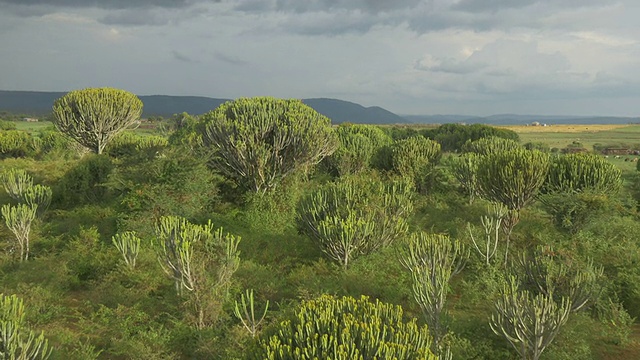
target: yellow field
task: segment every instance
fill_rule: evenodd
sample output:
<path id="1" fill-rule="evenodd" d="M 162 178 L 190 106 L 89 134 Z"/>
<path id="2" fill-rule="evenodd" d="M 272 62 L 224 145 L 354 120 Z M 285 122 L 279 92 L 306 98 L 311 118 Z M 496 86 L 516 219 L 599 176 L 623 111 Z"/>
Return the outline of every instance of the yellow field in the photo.
<path id="1" fill-rule="evenodd" d="M 626 127 L 632 126 L 634 125 L 622 124 L 616 124 L 604 125 L 596 124 L 594 125 L 565 125 L 541 126 L 512 125 L 508 126 L 496 126 L 496 127 L 508 129 L 518 133 L 592 133 L 611 130 Z"/>

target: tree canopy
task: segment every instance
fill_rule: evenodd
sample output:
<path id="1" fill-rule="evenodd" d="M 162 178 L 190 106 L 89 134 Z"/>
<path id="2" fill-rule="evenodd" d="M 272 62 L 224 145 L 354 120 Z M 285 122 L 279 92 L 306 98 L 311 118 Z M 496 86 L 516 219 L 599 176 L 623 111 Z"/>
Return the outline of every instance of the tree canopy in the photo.
<path id="1" fill-rule="evenodd" d="M 142 114 L 142 101 L 135 95 L 127 91 L 111 88 L 87 88 L 87 89 L 71 91 L 54 102 L 53 109 L 53 122 L 60 131 L 97 154 L 101 154 L 110 140 L 122 131 L 136 123 Z"/>

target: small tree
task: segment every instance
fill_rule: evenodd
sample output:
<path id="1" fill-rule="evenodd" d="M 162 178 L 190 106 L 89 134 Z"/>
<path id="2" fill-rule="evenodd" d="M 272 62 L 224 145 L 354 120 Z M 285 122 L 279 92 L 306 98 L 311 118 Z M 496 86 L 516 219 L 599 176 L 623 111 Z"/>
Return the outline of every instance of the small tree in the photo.
<path id="1" fill-rule="evenodd" d="M 216 322 L 219 314 L 222 310 L 222 302 L 227 295 L 227 291 L 232 276 L 238 268 L 239 262 L 239 252 L 237 248 L 240 238 L 227 234 L 223 235 L 222 227 L 214 231 L 211 223 L 204 225 L 195 225 L 183 218 L 172 216 L 160 217 L 156 227 L 157 240 L 153 244 L 159 262 L 166 274 L 173 278 L 178 295 L 187 295 L 196 313 L 195 325 L 199 328 L 204 328 Z"/>
<path id="2" fill-rule="evenodd" d="M 25 204 L 21 204 L 14 206 L 6 204 L 1 207 L 1 212 L 7 227 L 13 233 L 20 248 L 20 261 L 28 260 L 29 252 L 29 235 L 32 223 L 36 215 L 37 206 L 33 207 Z"/>
<path id="3" fill-rule="evenodd" d="M 435 360 L 438 358 L 430 352 L 429 347 L 431 340 L 426 326 L 419 327 L 414 319 L 404 323 L 402 307 L 384 303 L 377 300 L 373 303 L 364 296 L 357 300 L 351 297 L 335 298 L 329 295 L 323 295 L 317 299 L 303 302 L 295 315 L 279 324 L 274 335 L 263 340 L 253 357 L 257 359 L 281 360 L 294 359 L 359 359 Z"/>
<path id="4" fill-rule="evenodd" d="M 412 209 L 411 196 L 411 186 L 403 182 L 384 183 L 380 181 L 363 178 L 351 178 L 327 186 L 318 190 L 301 200 L 298 209 L 297 221 L 299 230 L 310 237 L 319 244 L 323 252 L 346 269 L 355 257 L 368 254 L 390 244 L 408 232 L 406 217 Z"/>
<path id="5" fill-rule="evenodd" d="M 276 187 L 282 179 L 295 172 L 316 164 L 325 157 L 332 154 L 338 146 L 337 138 L 330 125 L 330 120 L 298 100 L 285 100 L 266 97 L 242 98 L 225 103 L 201 117 L 202 123 L 200 131 L 205 146 L 212 150 L 211 167 L 225 175 L 241 187 L 256 192 L 263 193 Z"/>
<path id="6" fill-rule="evenodd" d="M 6 296 L 0 293 L 0 356 L 4 359 L 29 360 L 45 360 L 50 357 L 52 350 L 49 346 L 47 340 L 42 332 L 38 335 L 25 327 L 25 308 L 22 300 L 15 295 Z"/>
<path id="7" fill-rule="evenodd" d="M 461 271 L 470 253 L 456 240 L 452 241 L 447 235 L 422 233 L 412 235 L 407 245 L 400 250 L 399 257 L 400 261 L 412 274 L 413 284 L 412 288 L 415 299 L 420 306 L 433 338 L 432 351 L 437 354 L 441 355 L 440 342 L 446 331 L 442 325 L 442 318 L 447 295 L 450 290 L 449 283 L 452 277 Z"/>
<path id="8" fill-rule="evenodd" d="M 31 207 L 37 208 L 36 216 L 42 217 L 44 213 L 49 207 L 51 203 L 52 197 L 52 190 L 50 187 L 38 184 L 27 188 L 26 188 L 21 197 L 22 201 Z"/>
<path id="9" fill-rule="evenodd" d="M 522 148 L 517 141 L 494 136 L 489 137 L 484 137 L 474 141 L 468 141 L 463 145 L 462 149 L 464 153 L 470 152 L 475 153 L 479 155 L 488 155 L 500 152 L 514 150 Z"/>
<path id="10" fill-rule="evenodd" d="M 530 203 L 537 194 L 545 179 L 549 168 L 549 159 L 548 155 L 535 150 L 531 151 L 519 148 L 512 150 L 495 152 L 481 158 L 478 168 L 477 176 L 480 192 L 485 199 L 495 202 L 499 202 L 506 206 L 509 211 L 503 222 L 506 236 L 505 267 L 507 262 L 510 236 L 513 229 L 519 220 L 520 210 Z"/>
<path id="11" fill-rule="evenodd" d="M 97 154 L 101 154 L 106 146 L 117 134 L 135 124 L 141 116 L 143 104 L 136 95 L 126 91 L 112 88 L 87 88 L 87 89 L 71 91 L 54 102 L 53 109 L 53 121 L 56 128 L 79 143 Z"/>
<path id="12" fill-rule="evenodd" d="M 533 296 L 527 291 L 519 290 L 516 279 L 512 276 L 503 289 L 501 296 L 495 304 L 495 310 L 490 321 L 491 328 L 495 334 L 504 337 L 512 346 L 520 356 L 522 360 L 538 360 L 543 352 L 554 339 L 563 325 L 567 322 L 572 304 L 569 299 L 563 297 L 558 305 L 551 296 L 540 294 Z"/>
<path id="13" fill-rule="evenodd" d="M 484 243 L 477 241 L 473 233 L 471 224 L 468 223 L 468 231 L 473 243 L 474 247 L 485 262 L 487 266 L 490 265 L 490 261 L 494 256 L 496 254 L 502 222 L 507 213 L 507 209 L 500 203 L 493 203 L 487 207 L 487 215 L 481 216 L 481 222 L 484 232 Z"/>

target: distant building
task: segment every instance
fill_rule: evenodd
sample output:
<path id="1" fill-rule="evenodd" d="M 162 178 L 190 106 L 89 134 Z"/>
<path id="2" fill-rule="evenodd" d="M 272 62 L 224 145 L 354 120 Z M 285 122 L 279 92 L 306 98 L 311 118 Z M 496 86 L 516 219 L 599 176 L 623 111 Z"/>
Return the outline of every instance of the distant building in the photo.
<path id="1" fill-rule="evenodd" d="M 40 120 L 36 118 L 24 118 L 23 120 L 26 122 L 37 122 Z"/>

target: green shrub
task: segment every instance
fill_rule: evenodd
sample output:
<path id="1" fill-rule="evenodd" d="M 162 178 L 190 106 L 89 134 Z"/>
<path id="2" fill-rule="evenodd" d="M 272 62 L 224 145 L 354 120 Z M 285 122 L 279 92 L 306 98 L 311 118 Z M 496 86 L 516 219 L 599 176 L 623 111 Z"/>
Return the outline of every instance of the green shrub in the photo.
<path id="1" fill-rule="evenodd" d="M 406 324 L 403 320 L 402 308 L 376 300 L 374 304 L 364 296 L 357 300 L 351 297 L 335 298 L 326 294 L 317 299 L 303 302 L 295 316 L 282 322 L 275 330 L 275 334 L 261 341 L 261 349 L 254 354 L 255 359 L 361 359 L 437 359 L 428 349 L 431 341 L 426 326 L 419 327 L 414 319 Z"/>
<path id="2" fill-rule="evenodd" d="M 543 193 L 580 193 L 589 191 L 598 194 L 615 194 L 622 186 L 621 170 L 615 165 L 603 158 L 592 154 L 576 153 L 553 157 L 551 163 L 547 177 L 542 189 Z"/>
<path id="3" fill-rule="evenodd" d="M 29 133 L 17 130 L 2 130 L 0 133 L 0 159 L 9 158 L 13 157 L 14 158 L 32 156 L 36 153 L 37 149 L 36 143 Z"/>
<path id="4" fill-rule="evenodd" d="M 497 128 L 492 126 L 481 124 L 464 125 L 460 124 L 444 124 L 435 128 L 421 131 L 421 135 L 427 138 L 433 139 L 442 145 L 442 151 L 457 152 L 461 151 L 466 143 L 475 141 L 483 138 L 494 137 L 511 140 L 518 142 L 519 138 L 518 134 L 511 130 Z"/>
<path id="5" fill-rule="evenodd" d="M 401 181 L 387 183 L 363 177 L 361 178 L 350 178 L 325 186 L 302 199 L 299 205 L 297 222 L 299 230 L 314 240 L 327 255 L 346 269 L 353 258 L 370 253 L 390 244 L 408 232 L 407 217 L 412 210 L 411 195 L 411 186 Z"/>
<path id="6" fill-rule="evenodd" d="M 433 172 L 434 167 L 438 162 L 441 155 L 440 146 L 437 142 L 418 136 L 396 141 L 392 146 L 392 160 L 393 170 L 401 176 L 411 180 L 419 191 L 425 191 L 431 183 L 430 178 Z"/>
<path id="7" fill-rule="evenodd" d="M 0 130 L 3 131 L 12 130 L 16 130 L 16 123 L 12 121 L 10 121 L 0 120 Z"/>
<path id="8" fill-rule="evenodd" d="M 154 157 L 163 149 L 168 145 L 168 140 L 164 137 L 152 135 L 150 136 L 144 136 L 138 135 L 132 132 L 122 132 L 112 139 L 106 147 L 105 152 L 110 156 L 115 158 L 126 157 L 132 157 L 138 155 L 145 159 L 150 159 Z"/>
<path id="9" fill-rule="evenodd" d="M 112 171 L 114 167 L 112 162 L 107 155 L 97 155 L 91 154 L 78 161 L 75 166 L 68 170 L 55 187 L 54 194 L 54 203 L 66 206 L 71 206 L 90 203 L 94 203 L 102 201 L 106 198 L 107 193 L 107 189 L 104 185 L 107 181 L 109 175 Z"/>
<path id="10" fill-rule="evenodd" d="M 498 152 L 513 150 L 521 148 L 517 141 L 513 140 L 496 137 L 487 137 L 472 141 L 467 141 L 462 148 L 462 152 L 471 152 L 475 153 L 479 155 L 489 155 Z"/>

